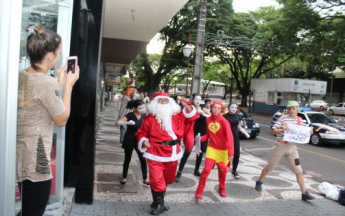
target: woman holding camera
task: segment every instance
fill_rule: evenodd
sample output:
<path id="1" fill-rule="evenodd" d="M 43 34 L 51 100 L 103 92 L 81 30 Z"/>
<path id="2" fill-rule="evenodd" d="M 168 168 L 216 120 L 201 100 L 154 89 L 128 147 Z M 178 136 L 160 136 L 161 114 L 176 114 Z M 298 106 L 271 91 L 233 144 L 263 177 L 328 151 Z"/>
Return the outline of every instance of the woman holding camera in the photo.
<path id="1" fill-rule="evenodd" d="M 65 126 L 70 115 L 71 95 L 73 87 L 79 76 L 79 67 L 76 68 L 75 74 L 66 74 L 66 65 L 57 70 L 58 78 L 58 83 L 55 78 L 47 76 L 47 72 L 53 68 L 59 62 L 62 49 L 61 37 L 56 33 L 41 26 L 37 26 L 32 29 L 32 33 L 28 36 L 27 43 L 27 53 L 30 59 L 31 66 L 19 73 L 18 112 L 17 149 L 17 171 L 16 179 L 18 183 L 21 195 L 22 203 L 21 215 L 43 215 L 49 198 L 50 193 L 52 174 L 50 153 L 51 153 L 53 138 L 53 123 L 60 127 Z M 64 93 L 62 97 L 61 90 L 64 86 Z"/>

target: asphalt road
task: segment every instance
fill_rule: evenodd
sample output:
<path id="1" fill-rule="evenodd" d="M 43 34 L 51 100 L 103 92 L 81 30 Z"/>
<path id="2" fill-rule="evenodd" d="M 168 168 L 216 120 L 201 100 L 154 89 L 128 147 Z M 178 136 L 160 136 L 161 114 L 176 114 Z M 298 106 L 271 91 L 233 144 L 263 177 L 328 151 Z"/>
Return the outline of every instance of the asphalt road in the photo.
<path id="1" fill-rule="evenodd" d="M 321 147 L 313 146 L 309 144 L 305 144 L 303 145 L 298 145 L 298 149 L 303 170 L 306 178 L 312 178 L 319 182 L 326 181 L 330 183 L 345 186 L 345 145 L 327 144 Z M 258 137 L 254 139 L 241 139 L 241 146 L 244 151 L 251 153 L 264 159 L 268 158 L 271 149 L 275 141 L 275 136 L 270 133 L 270 117 L 258 116 L 252 113 L 252 117 L 260 124 L 261 131 Z M 345 116 L 332 116 L 336 119 L 338 119 L 340 124 L 345 124 Z M 279 162 L 283 165 L 288 166 L 284 158 Z"/>

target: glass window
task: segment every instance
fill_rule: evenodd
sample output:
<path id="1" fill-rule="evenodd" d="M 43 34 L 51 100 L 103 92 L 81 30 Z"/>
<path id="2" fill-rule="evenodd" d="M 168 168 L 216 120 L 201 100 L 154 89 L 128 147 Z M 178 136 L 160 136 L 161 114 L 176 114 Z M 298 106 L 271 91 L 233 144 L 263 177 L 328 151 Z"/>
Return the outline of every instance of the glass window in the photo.
<path id="1" fill-rule="evenodd" d="M 274 105 L 274 92 L 268 92 L 267 99 L 267 100 L 266 104 L 269 105 Z"/>
<path id="2" fill-rule="evenodd" d="M 19 69 L 22 70 L 30 66 L 30 62 L 27 57 L 26 48 L 27 43 L 27 38 L 30 33 L 28 30 L 30 26 L 41 25 L 46 27 L 56 32 L 57 30 L 58 18 L 58 14 L 59 8 L 55 0 L 23 0 L 22 19 L 21 27 L 20 46 L 20 50 Z M 54 134 L 53 139 L 53 143 L 51 153 L 51 161 L 52 171 L 53 177 L 51 185 L 51 197 L 54 197 L 56 194 L 56 189 L 55 185 L 56 179 L 56 134 Z M 19 111 L 25 102 L 24 99 L 24 94 L 20 94 L 20 89 L 25 89 L 24 81 L 19 79 L 19 85 L 22 87 L 19 89 L 18 100 L 18 122 L 17 131 L 23 131 L 23 126 L 18 126 L 23 124 L 24 117 L 25 113 Z M 20 189 L 17 181 L 16 184 L 15 196 L 16 200 L 15 212 L 17 215 L 21 208 L 21 200 Z M 20 163 L 18 160 L 16 164 Z M 50 200 L 49 203 L 53 203 Z"/>

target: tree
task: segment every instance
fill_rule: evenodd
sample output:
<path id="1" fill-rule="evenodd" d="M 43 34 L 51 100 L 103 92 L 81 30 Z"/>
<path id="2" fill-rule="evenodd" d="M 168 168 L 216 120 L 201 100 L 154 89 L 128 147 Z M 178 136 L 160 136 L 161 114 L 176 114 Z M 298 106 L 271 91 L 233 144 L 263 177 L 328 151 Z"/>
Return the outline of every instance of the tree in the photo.
<path id="1" fill-rule="evenodd" d="M 174 16 L 160 32 L 160 40 L 164 41 L 164 46 L 162 54 L 157 62 L 157 67 L 153 67 L 151 64 L 150 58 L 145 49 L 138 57 L 139 60 L 137 62 L 140 68 L 136 73 L 140 78 L 140 83 L 144 82 L 149 93 L 151 96 L 158 88 L 161 80 L 177 68 L 186 68 L 186 62 L 182 53 L 182 49 L 188 42 L 188 34 L 196 35 L 197 28 L 198 0 L 189 0 L 187 4 Z M 229 21 L 229 16 L 233 13 L 232 4 L 232 0 L 220 0 L 208 2 L 207 9 L 207 20 L 208 26 L 213 25 L 215 28 L 220 25 L 223 26 L 228 26 L 227 29 L 231 27 L 228 25 Z M 193 56 L 191 58 L 192 61 Z"/>

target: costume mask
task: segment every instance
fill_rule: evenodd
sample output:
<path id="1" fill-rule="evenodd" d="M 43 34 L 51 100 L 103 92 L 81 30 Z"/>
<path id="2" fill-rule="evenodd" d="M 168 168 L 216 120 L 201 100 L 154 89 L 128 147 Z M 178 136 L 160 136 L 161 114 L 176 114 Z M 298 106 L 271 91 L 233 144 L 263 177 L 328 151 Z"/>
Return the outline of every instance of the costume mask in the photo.
<path id="1" fill-rule="evenodd" d="M 193 101 L 193 104 L 199 106 L 201 103 L 201 96 L 196 96 Z"/>
<path id="2" fill-rule="evenodd" d="M 147 111 L 146 110 L 144 105 L 139 106 L 137 107 L 137 111 L 142 114 L 143 114 Z"/>
<path id="3" fill-rule="evenodd" d="M 231 114 L 235 114 L 237 111 L 237 105 L 236 104 L 232 104 L 231 106 L 230 104 L 229 111 Z"/>

